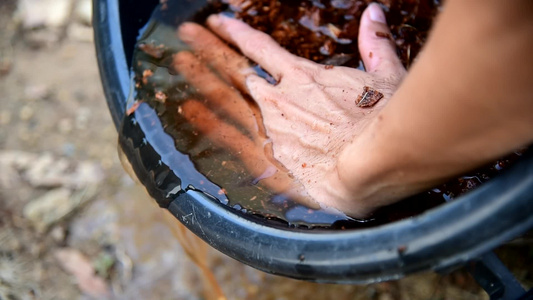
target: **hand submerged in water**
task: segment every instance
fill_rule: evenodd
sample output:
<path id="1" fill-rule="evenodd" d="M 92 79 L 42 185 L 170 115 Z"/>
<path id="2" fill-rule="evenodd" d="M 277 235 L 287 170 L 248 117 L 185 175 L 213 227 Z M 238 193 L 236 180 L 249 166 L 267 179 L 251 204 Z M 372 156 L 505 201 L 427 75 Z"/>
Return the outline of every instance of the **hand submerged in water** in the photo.
<path id="1" fill-rule="evenodd" d="M 261 113 L 258 107 L 244 98 L 243 94 L 248 94 L 246 86 L 246 76 L 253 73 L 248 59 L 239 54 L 205 28 L 197 24 L 187 23 L 181 26 L 178 33 L 179 37 L 191 47 L 192 52 L 182 51 L 173 56 L 172 67 L 176 73 L 180 74 L 203 96 L 203 100 L 188 100 L 182 103 L 179 111 L 194 127 L 211 140 L 215 144 L 227 150 L 242 161 L 251 175 L 255 177 L 254 183 L 260 182 L 274 192 L 280 194 L 284 194 L 305 205 L 318 208 L 318 204 L 305 194 L 304 187 L 294 180 L 280 163 L 271 157 L 271 141 L 266 136 L 262 123 Z"/>
<path id="2" fill-rule="evenodd" d="M 202 86 L 237 94 L 231 96 L 232 101 L 227 110 L 246 128 L 253 128 L 255 120 L 253 110 L 235 90 L 215 88 L 224 80 L 231 83 L 243 92 L 249 94 L 259 106 L 266 133 L 272 141 L 273 157 L 282 164 L 303 187 L 308 195 L 321 204 L 339 209 L 355 217 L 363 217 L 377 207 L 357 202 L 357 195 L 352 192 L 352 184 L 340 178 L 337 168 L 341 154 L 346 145 L 352 142 L 385 105 L 406 73 L 398 57 L 386 23 L 384 13 L 378 5 L 372 3 L 362 16 L 359 35 L 359 49 L 367 72 L 351 68 L 326 66 L 293 55 L 281 47 L 269 36 L 253 29 L 240 21 L 219 15 L 211 16 L 206 25 L 222 39 L 236 46 L 246 57 L 255 62 L 272 75 L 276 82 L 275 86 L 251 71 L 247 60 L 227 47 L 213 35 L 199 25 L 188 23 L 181 26 L 178 33 L 181 39 L 190 45 L 200 58 L 207 61 L 220 73 L 221 79 L 210 73 L 206 67 L 200 64 L 195 56 L 186 52 L 178 54 L 175 58 L 175 66 L 194 86 Z M 203 104 L 195 103 L 183 108 L 196 125 L 206 124 L 228 134 L 228 139 L 218 141 L 222 143 L 240 145 L 248 150 L 237 150 L 243 153 L 252 154 L 251 158 L 242 157 L 249 169 L 252 161 L 264 159 L 265 153 L 256 137 L 249 138 L 239 133 L 232 134 L 233 130 L 217 120 Z M 256 176 L 267 164 L 258 163 L 251 170 Z M 361 159 L 365 160 L 365 153 L 356 153 Z M 204 80 L 205 85 L 195 81 Z M 226 98 L 218 94 L 218 98 Z"/>

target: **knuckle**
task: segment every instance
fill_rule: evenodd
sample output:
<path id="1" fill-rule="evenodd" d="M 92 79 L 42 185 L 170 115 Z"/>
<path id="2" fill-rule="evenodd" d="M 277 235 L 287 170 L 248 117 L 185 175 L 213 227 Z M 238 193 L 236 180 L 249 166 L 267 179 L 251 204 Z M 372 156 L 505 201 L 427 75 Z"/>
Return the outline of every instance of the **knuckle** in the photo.
<path id="1" fill-rule="evenodd" d="M 318 70 L 304 66 L 301 64 L 297 63 L 295 64 L 290 64 L 289 68 L 288 69 L 290 73 L 289 76 L 290 76 L 299 82 L 305 83 L 314 82 L 315 80 L 316 75 L 317 77 L 317 72 Z"/>
<path id="2" fill-rule="evenodd" d="M 248 57 L 250 53 L 251 54 L 257 53 L 257 51 L 265 51 L 265 45 L 268 45 L 268 40 L 269 42 L 270 37 L 263 33 L 261 33 L 256 35 L 252 36 L 247 35 L 243 36 L 243 40 L 240 46 L 241 51 Z"/>

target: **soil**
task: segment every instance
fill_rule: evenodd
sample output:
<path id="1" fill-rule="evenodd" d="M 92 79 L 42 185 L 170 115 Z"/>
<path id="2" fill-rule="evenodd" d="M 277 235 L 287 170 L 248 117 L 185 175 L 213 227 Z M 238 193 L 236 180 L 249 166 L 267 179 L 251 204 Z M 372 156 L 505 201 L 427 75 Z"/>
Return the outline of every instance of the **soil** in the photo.
<path id="1" fill-rule="evenodd" d="M 203 280 L 205 276 L 186 255 L 175 234 L 176 224 L 165 219 L 163 210 L 155 206 L 142 187 L 137 186 L 122 169 L 116 151 L 117 135 L 106 106 L 98 73 L 94 50 L 88 25 L 73 15 L 76 10 L 71 7 L 62 22 L 31 27 L 24 25 L 25 14 L 15 13 L 17 5 L 36 1 L 0 1 L 0 84 L 3 94 L 0 98 L 0 299 L 214 299 L 211 286 Z M 400 280 L 361 286 L 318 284 L 293 280 L 263 273 L 241 264 L 220 254 L 191 237 L 190 242 L 206 252 L 199 258 L 206 263 L 228 299 L 489 299 L 465 270 L 458 270 L 445 275 L 430 273 L 412 275 Z M 531 238 L 526 237 L 496 249 L 497 253 L 527 288 L 533 287 L 533 247 Z M 85 5 L 91 1 L 49 1 L 51 6 L 60 3 Z"/>

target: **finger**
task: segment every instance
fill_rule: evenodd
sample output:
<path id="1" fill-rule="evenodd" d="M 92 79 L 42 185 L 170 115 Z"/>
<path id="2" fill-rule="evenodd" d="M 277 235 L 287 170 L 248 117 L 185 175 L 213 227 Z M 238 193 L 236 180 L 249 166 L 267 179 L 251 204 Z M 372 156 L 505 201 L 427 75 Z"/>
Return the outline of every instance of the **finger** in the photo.
<path id="1" fill-rule="evenodd" d="M 230 87 L 217 76 L 213 73 L 198 59 L 191 52 L 182 51 L 175 55 L 174 54 L 172 67 L 178 72 L 183 75 L 190 84 L 197 88 L 200 93 L 204 96 L 210 107 L 218 111 L 222 112 L 247 130 L 253 135 L 257 134 L 258 130 L 258 124 L 254 116 L 258 112 L 254 112 L 245 100 L 241 97 L 240 93 Z"/>
<path id="2" fill-rule="evenodd" d="M 264 122 L 265 119 L 276 119 L 272 114 L 280 113 L 279 104 L 284 98 L 280 95 L 280 91 L 276 87 L 269 83 L 263 78 L 257 75 L 251 75 L 247 77 L 246 83 L 250 96 L 255 100 L 259 113 L 257 120 L 260 127 L 265 136 L 268 136 L 269 134 Z M 268 125 L 272 125 L 270 122 Z"/>
<path id="3" fill-rule="evenodd" d="M 249 74 L 255 73 L 251 68 L 248 59 L 234 51 L 207 29 L 197 24 L 188 22 L 181 25 L 178 29 L 178 37 L 190 46 L 195 53 L 205 62 L 213 66 L 227 82 L 232 84 L 242 91 L 244 91 L 244 85 L 245 77 Z"/>
<path id="4" fill-rule="evenodd" d="M 212 141 L 215 145 L 228 149 L 234 155 L 243 162 L 247 169 L 257 180 L 262 182 L 275 193 L 283 193 L 288 195 L 295 200 L 313 207 L 318 205 L 303 194 L 303 187 L 300 185 L 284 171 L 272 164 L 265 154 L 264 145 L 259 145 L 245 136 L 234 127 L 222 121 L 204 105 L 200 102 L 191 100 L 186 102 L 182 106 L 182 112 L 184 117 L 203 134 Z"/>
<path id="5" fill-rule="evenodd" d="M 392 39 L 392 36 L 386 22 L 385 14 L 378 3 L 371 3 L 363 13 L 359 30 L 359 36 L 358 40 L 360 53 L 366 70 L 370 73 L 378 73 L 386 75 L 393 74 L 398 75 L 402 75 L 406 72 L 396 53 L 396 47 Z"/>
<path id="6" fill-rule="evenodd" d="M 229 149 L 232 154 L 240 158 L 245 157 L 249 158 L 252 163 L 248 166 L 250 171 L 255 175 L 262 173 L 266 167 L 266 162 L 261 152 L 256 150 L 256 144 L 233 126 L 223 121 L 207 107 L 199 101 L 186 101 L 182 106 L 182 112 L 184 117 L 203 134 L 208 138 L 216 145 Z"/>
<path id="7" fill-rule="evenodd" d="M 257 75 L 251 75 L 247 77 L 246 82 L 247 89 L 250 95 L 256 102 L 261 109 L 261 112 L 264 113 L 265 109 L 268 105 L 272 104 L 272 98 L 277 96 L 278 92 L 275 87 L 269 83 L 261 77 Z"/>
<path id="8" fill-rule="evenodd" d="M 224 39 L 236 45 L 244 55 L 257 63 L 274 77 L 278 81 L 285 72 L 290 71 L 299 59 L 298 57 L 293 55 L 283 48 L 268 35 L 252 28 L 246 24 L 238 20 L 221 15 L 211 15 L 207 21 L 207 25 L 216 33 Z"/>

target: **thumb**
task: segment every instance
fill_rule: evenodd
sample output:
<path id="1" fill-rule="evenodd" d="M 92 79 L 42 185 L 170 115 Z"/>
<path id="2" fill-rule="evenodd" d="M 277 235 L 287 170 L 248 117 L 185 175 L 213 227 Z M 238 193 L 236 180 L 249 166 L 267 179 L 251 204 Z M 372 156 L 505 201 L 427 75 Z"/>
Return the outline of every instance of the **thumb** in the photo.
<path id="1" fill-rule="evenodd" d="M 385 15 L 378 3 L 371 3 L 365 10 L 362 16 L 359 31 L 358 46 L 366 71 L 370 73 L 393 74 L 404 75 L 405 69 L 397 55 L 396 51 L 396 47 L 386 21 Z"/>

